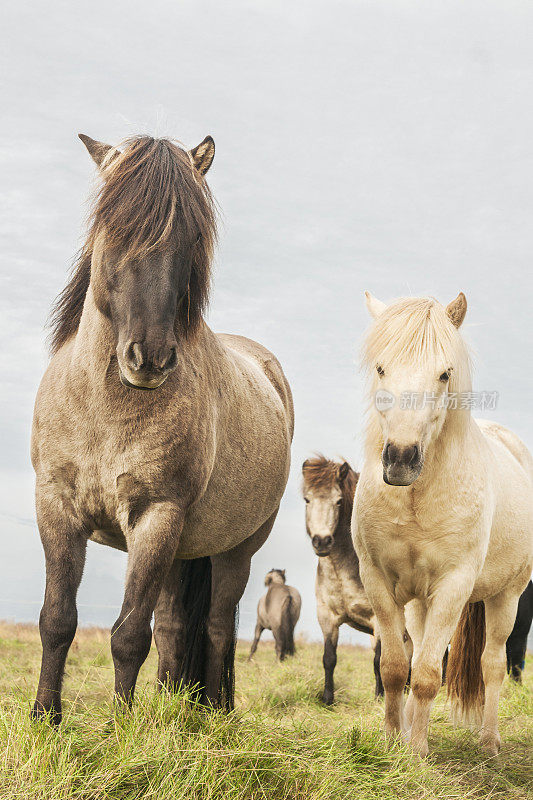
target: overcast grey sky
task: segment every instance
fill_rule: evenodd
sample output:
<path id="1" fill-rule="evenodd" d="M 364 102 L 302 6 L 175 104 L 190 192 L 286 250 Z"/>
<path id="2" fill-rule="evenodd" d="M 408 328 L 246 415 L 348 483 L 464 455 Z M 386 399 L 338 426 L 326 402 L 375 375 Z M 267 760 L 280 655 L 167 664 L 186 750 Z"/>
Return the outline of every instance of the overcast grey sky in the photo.
<path id="1" fill-rule="evenodd" d="M 364 0 L 267 0 L 263 2 L 166 0 L 76 3 L 52 0 L 45 5 L 8 0 L 3 4 L 2 123 L 0 130 L 1 273 L 0 314 L 1 435 L 0 464 L 0 617 L 37 620 L 44 584 L 44 565 L 34 520 L 33 479 L 28 453 L 33 398 L 47 360 L 43 328 L 51 301 L 63 286 L 72 257 L 81 241 L 93 166 L 76 135 L 79 131 L 110 142 L 141 132 L 175 136 L 191 147 L 210 132 L 218 150 L 208 179 L 223 213 L 209 321 L 213 329 L 250 335 L 279 356 L 293 389 L 296 411 L 293 468 L 278 520 L 269 541 L 254 559 L 251 579 L 241 607 L 241 635 L 250 635 L 265 572 L 281 566 L 304 596 L 301 629 L 318 636 L 314 599 L 315 558 L 306 538 L 299 490 L 301 461 L 315 450 L 347 457 L 356 468 L 360 462 L 364 396 L 356 359 L 367 319 L 361 296 L 366 287 L 385 300 L 407 294 L 432 294 L 446 303 L 464 289 L 470 305 L 465 330 L 475 350 L 475 388 L 500 391 L 500 404 L 492 416 L 513 428 L 533 447 L 533 416 L 530 368 L 533 213 L 533 4 L 508 0 Z M 121 601 L 125 556 L 91 544 L 80 599 L 80 623 L 112 624 Z"/>

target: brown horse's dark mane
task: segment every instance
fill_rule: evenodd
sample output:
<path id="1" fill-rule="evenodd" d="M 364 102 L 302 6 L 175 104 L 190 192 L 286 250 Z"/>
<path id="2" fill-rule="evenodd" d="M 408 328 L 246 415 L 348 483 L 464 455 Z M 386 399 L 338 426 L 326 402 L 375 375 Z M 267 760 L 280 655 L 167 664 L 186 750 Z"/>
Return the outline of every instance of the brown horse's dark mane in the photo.
<path id="1" fill-rule="evenodd" d="M 90 279 L 92 254 L 96 238 L 101 233 L 105 238 L 105 247 L 120 253 L 120 260 L 139 260 L 152 253 L 174 246 L 189 260 L 191 269 L 187 296 L 178 308 L 178 322 L 185 333 L 196 328 L 208 304 L 211 272 L 210 268 L 216 237 L 216 207 L 207 183 L 199 172 L 193 167 L 188 153 L 171 140 L 138 137 L 125 142 L 123 151 L 118 157 L 113 150 L 102 170 L 103 180 L 90 215 L 88 236 L 76 262 L 69 282 L 55 301 L 50 318 L 50 343 L 53 354 L 77 331 Z"/>
<path id="2" fill-rule="evenodd" d="M 330 460 L 321 454 L 316 455 L 318 456 L 306 460 L 303 470 L 305 486 L 309 488 L 321 489 L 326 489 L 330 487 L 334 484 L 338 484 L 341 490 L 343 502 L 342 507 L 343 514 L 351 514 L 355 492 L 359 475 L 350 467 L 346 476 L 343 482 L 339 482 L 339 469 L 345 461 L 338 461 Z"/>

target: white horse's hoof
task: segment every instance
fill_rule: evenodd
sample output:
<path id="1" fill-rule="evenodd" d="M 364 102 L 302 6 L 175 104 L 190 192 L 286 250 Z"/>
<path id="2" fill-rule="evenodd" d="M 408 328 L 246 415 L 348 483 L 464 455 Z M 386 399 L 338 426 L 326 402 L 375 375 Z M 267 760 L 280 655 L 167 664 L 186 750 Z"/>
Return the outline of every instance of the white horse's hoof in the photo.
<path id="1" fill-rule="evenodd" d="M 499 734 L 482 734 L 480 740 L 482 749 L 488 754 L 492 756 L 496 756 L 499 754 L 501 747 L 501 739 Z"/>

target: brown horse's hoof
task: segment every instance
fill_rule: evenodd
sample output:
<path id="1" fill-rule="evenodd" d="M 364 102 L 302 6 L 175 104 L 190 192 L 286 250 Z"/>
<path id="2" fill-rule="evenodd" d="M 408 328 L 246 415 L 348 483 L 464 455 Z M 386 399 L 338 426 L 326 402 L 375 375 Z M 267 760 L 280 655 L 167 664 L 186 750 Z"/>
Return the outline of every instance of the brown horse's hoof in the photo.
<path id="1" fill-rule="evenodd" d="M 324 692 L 321 698 L 323 704 L 327 706 L 330 706 L 334 704 L 334 697 L 333 693 L 328 693 Z"/>
<path id="2" fill-rule="evenodd" d="M 30 712 L 30 720 L 33 722 L 49 722 L 52 726 L 57 727 L 59 726 L 62 720 L 62 711 L 53 707 L 49 709 L 45 709 L 42 705 L 36 702 Z"/>

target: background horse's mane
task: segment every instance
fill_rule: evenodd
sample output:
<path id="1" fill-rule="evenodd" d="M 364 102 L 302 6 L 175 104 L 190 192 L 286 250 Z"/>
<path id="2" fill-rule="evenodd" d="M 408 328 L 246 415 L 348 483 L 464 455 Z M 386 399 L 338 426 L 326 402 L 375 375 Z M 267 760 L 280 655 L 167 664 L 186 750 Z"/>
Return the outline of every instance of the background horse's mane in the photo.
<path id="1" fill-rule="evenodd" d="M 461 335 L 448 316 L 444 307 L 435 298 L 401 298 L 385 308 L 369 330 L 363 348 L 363 365 L 370 375 L 376 375 L 376 366 L 381 365 L 386 370 L 387 364 L 402 364 L 406 366 L 431 367 L 437 366 L 443 370 L 453 367 L 449 385 L 449 392 L 467 391 L 471 390 L 471 364 L 468 349 Z"/>
<path id="2" fill-rule="evenodd" d="M 304 485 L 309 488 L 326 489 L 337 483 L 342 492 L 342 496 L 343 502 L 342 507 L 344 513 L 350 513 L 353 506 L 354 496 L 357 483 L 359 476 L 350 466 L 344 481 L 339 484 L 339 469 L 345 460 L 337 461 L 327 459 L 322 453 L 313 458 L 307 459 L 303 468 L 304 481 Z"/>
<path id="3" fill-rule="evenodd" d="M 202 176 L 193 166 L 188 153 L 171 140 L 137 137 L 124 142 L 124 152 L 111 150 L 102 170 L 102 183 L 96 196 L 89 222 L 88 236 L 75 265 L 69 282 L 55 301 L 50 318 L 52 353 L 56 352 L 78 329 L 90 277 L 92 252 L 96 238 L 101 233 L 105 238 L 105 246 L 120 254 L 121 261 L 141 259 L 152 253 L 174 247 L 191 267 L 188 294 L 178 308 L 178 321 L 185 333 L 197 326 L 208 303 L 210 283 L 210 266 L 216 239 L 216 207 L 209 188 Z"/>

